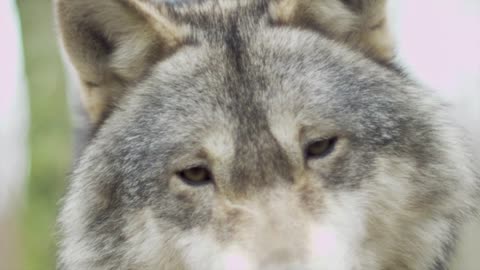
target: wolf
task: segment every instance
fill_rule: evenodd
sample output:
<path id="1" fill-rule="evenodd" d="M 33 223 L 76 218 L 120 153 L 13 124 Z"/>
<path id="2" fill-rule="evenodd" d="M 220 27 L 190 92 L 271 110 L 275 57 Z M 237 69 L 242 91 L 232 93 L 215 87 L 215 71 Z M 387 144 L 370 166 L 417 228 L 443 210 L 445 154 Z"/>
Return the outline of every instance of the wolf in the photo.
<path id="1" fill-rule="evenodd" d="M 261 269 L 308 270 L 447 270 L 458 230 L 467 218 L 478 212 L 479 176 L 473 165 L 463 133 L 450 118 L 448 106 L 432 92 L 414 81 L 394 63 L 395 49 L 389 32 L 384 0 L 209 0 L 187 1 L 123 0 L 56 0 L 56 13 L 62 45 L 82 84 L 82 100 L 95 131 L 74 169 L 58 220 L 60 236 L 58 270 L 103 269 L 256 270 Z"/>

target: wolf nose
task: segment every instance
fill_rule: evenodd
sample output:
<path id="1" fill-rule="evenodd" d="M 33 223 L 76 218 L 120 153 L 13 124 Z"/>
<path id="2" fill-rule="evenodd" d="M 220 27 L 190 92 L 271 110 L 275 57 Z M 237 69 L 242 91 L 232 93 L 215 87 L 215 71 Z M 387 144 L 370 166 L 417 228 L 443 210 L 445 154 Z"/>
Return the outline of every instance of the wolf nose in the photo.
<path id="1" fill-rule="evenodd" d="M 269 263 L 273 262 L 281 264 L 284 263 L 288 262 L 290 257 L 291 257 L 290 252 L 285 248 L 277 248 L 273 250 L 267 255 L 263 258 L 263 261 Z"/>
<path id="2" fill-rule="evenodd" d="M 293 269 L 292 266 L 296 260 L 298 262 L 298 258 L 295 254 L 294 250 L 291 248 L 284 247 L 286 248 L 275 248 L 268 252 L 268 253 L 261 257 L 260 261 L 261 269 L 278 269 L 282 270 Z"/>

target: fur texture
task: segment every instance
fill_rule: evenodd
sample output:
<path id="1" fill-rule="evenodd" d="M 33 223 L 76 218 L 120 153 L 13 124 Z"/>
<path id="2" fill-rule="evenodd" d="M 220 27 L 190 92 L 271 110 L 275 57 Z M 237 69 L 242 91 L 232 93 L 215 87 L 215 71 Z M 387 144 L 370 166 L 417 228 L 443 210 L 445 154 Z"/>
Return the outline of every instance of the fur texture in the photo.
<path id="1" fill-rule="evenodd" d="M 59 268 L 66 270 L 95 269 L 229 269 L 430 270 L 447 269 L 450 252 L 454 246 L 457 228 L 475 209 L 478 181 L 460 133 L 449 120 L 446 108 L 431 92 L 417 85 L 390 63 L 391 47 L 383 45 L 388 39 L 383 13 L 384 1 L 285 0 L 193 1 L 176 3 L 149 0 L 57 0 L 57 11 L 63 44 L 85 87 L 86 105 L 98 129 L 75 168 L 59 219 L 61 234 Z M 212 173 L 209 181 L 194 185 L 182 178 L 181 171 L 198 165 Z M 306 153 L 310 143 L 335 137 L 331 152 L 312 159 Z"/>

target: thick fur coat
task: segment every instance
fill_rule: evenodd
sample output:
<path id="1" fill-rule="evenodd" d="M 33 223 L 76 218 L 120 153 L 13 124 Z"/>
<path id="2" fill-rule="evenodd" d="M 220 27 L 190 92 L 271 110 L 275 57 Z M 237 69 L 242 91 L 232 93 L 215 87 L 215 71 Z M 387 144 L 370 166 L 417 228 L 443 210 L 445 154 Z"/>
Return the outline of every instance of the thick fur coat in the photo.
<path id="1" fill-rule="evenodd" d="M 64 48 L 83 85 L 83 100 L 96 131 L 75 168 L 59 219 L 61 241 L 59 249 L 59 268 L 66 270 L 95 269 L 206 269 L 210 269 L 427 270 L 446 270 L 458 227 L 474 212 L 479 186 L 462 134 L 449 119 L 443 104 L 432 92 L 419 86 L 391 62 L 394 53 L 384 12 L 385 1 L 289 0 L 187 1 L 181 2 L 142 0 L 57 0 L 58 22 Z"/>

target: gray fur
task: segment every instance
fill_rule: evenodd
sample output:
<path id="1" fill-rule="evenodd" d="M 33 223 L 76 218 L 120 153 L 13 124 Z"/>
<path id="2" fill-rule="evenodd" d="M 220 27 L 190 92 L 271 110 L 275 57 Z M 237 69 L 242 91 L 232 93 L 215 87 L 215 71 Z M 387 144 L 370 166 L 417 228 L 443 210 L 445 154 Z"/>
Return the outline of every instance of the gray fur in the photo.
<path id="1" fill-rule="evenodd" d="M 179 5 L 167 4 L 169 17 L 175 24 L 190 26 L 187 42 L 166 58 L 153 64 L 144 76 L 131 82 L 101 125 L 75 168 L 59 219 L 62 240 L 59 255 L 59 268 L 64 270 L 95 269 L 221 269 L 216 265 L 205 263 L 192 268 L 182 249 L 181 239 L 186 235 L 211 234 L 221 248 L 236 244 L 256 256 L 258 269 L 320 269 L 306 259 L 308 233 L 305 227 L 309 220 L 319 220 L 330 211 L 323 198 L 359 197 L 364 211 L 366 237 L 361 239 L 354 270 L 448 269 L 449 252 L 455 240 L 456 229 L 474 209 L 478 185 L 460 134 L 448 120 L 447 109 L 431 92 L 422 88 L 402 73 L 316 31 L 272 23 L 268 13 L 269 1 L 263 0 L 239 4 L 238 8 L 218 10 L 217 1 L 203 1 Z M 325 132 L 338 136 L 339 140 L 333 153 L 322 160 L 304 161 L 303 146 Z M 199 161 L 211 168 L 215 182 L 190 187 L 174 175 L 191 161 Z M 230 159 L 214 158 L 204 153 L 204 140 L 213 133 L 221 132 L 231 136 L 233 153 Z M 286 129 L 299 134 L 286 144 L 273 129 L 273 119 L 295 119 Z M 263 213 L 263 222 L 251 217 L 246 210 L 221 206 L 230 203 Z M 197 249 L 206 262 L 220 251 Z M 151 246 L 151 257 L 141 246 L 158 237 L 158 246 Z M 264 222 L 272 225 L 262 230 Z M 357 213 L 352 213 L 352 225 Z M 335 265 L 321 262 L 317 265 Z"/>

